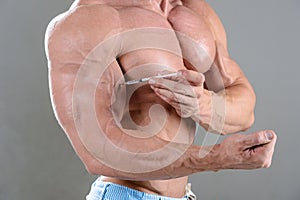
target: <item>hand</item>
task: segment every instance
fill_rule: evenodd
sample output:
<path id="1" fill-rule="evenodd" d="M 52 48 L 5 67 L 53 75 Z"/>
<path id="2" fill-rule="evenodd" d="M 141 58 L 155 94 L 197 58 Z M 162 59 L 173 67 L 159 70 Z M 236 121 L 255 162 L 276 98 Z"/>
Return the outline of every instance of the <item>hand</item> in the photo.
<path id="1" fill-rule="evenodd" d="M 186 118 L 190 117 L 195 118 L 198 120 L 205 118 L 209 121 L 210 120 L 211 104 L 211 92 L 207 90 L 203 87 L 205 79 L 204 75 L 195 71 L 189 70 L 178 70 L 178 76 L 174 77 L 164 78 L 151 79 L 149 82 L 150 86 L 157 95 L 163 100 L 169 104 L 175 109 L 179 116 Z M 171 72 L 164 71 L 162 74 L 170 73 Z"/>
<path id="2" fill-rule="evenodd" d="M 219 163 L 220 169 L 245 169 L 268 168 L 271 166 L 273 153 L 277 138 L 276 134 L 272 131 L 268 130 L 269 131 L 262 131 L 247 135 L 236 134 L 228 137 L 220 144 L 219 149 L 220 154 L 219 159 Z"/>

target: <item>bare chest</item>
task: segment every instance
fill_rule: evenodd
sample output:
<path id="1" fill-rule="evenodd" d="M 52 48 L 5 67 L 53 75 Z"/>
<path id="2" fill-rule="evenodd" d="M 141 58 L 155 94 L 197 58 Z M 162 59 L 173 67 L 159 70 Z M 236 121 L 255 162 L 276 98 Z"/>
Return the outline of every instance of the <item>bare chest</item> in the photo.
<path id="1" fill-rule="evenodd" d="M 201 9 L 194 11 L 197 3 L 199 8 L 202 1 L 170 0 L 155 0 L 151 1 L 147 0 L 132 1 L 108 0 L 83 0 L 77 5 L 88 4 L 86 5 L 101 4 L 111 7 L 117 11 L 120 22 L 119 41 L 118 47 L 112 47 L 117 49 L 118 55 L 116 55 L 118 61 L 122 68 L 124 73 L 128 72 L 135 68 L 144 69 L 144 74 L 150 75 L 157 72 L 157 67 L 163 69 L 172 69 L 175 71 L 184 68 L 192 69 L 204 73 L 208 70 L 215 56 L 215 49 L 214 38 L 210 28 L 203 14 Z M 193 11 L 190 5 L 193 1 Z"/>
<path id="2" fill-rule="evenodd" d="M 120 46 L 118 58 L 119 63 L 125 73 L 132 71 L 131 78 L 141 78 L 141 76 L 150 76 L 156 74 L 160 71 L 164 70 L 175 71 L 186 68 L 198 71 L 204 73 L 209 70 L 215 55 L 215 47 L 213 35 L 203 16 L 198 15 L 186 7 L 179 5 L 168 8 L 166 13 L 158 8 L 149 9 L 141 7 L 130 7 L 118 8 L 122 29 L 119 35 Z"/>

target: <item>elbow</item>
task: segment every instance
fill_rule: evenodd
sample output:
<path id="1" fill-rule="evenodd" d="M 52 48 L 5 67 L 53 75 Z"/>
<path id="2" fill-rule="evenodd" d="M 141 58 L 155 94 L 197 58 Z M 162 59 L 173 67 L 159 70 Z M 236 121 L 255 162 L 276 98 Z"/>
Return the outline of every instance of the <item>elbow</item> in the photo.
<path id="1" fill-rule="evenodd" d="M 92 175 L 99 175 L 97 176 L 101 175 L 108 176 L 112 177 L 113 175 L 113 171 L 114 170 L 110 169 L 104 165 L 95 160 L 89 160 L 91 161 L 84 162 L 85 167 L 88 173 Z"/>
<path id="2" fill-rule="evenodd" d="M 90 175 L 101 175 L 102 174 L 96 167 L 89 165 L 85 165 L 85 167 L 87 171 Z"/>
<path id="3" fill-rule="evenodd" d="M 102 175 L 101 168 L 103 167 L 95 165 L 94 162 L 87 162 L 89 163 L 84 163 L 86 169 L 89 174 L 94 175 Z"/>
<path id="4" fill-rule="evenodd" d="M 124 179 L 128 179 L 128 180 L 133 178 L 130 173 L 121 172 L 121 171 L 111 168 L 103 164 L 97 160 L 93 159 L 89 161 L 84 163 L 86 169 L 89 174 L 99 176 L 103 176 L 115 178 Z"/>

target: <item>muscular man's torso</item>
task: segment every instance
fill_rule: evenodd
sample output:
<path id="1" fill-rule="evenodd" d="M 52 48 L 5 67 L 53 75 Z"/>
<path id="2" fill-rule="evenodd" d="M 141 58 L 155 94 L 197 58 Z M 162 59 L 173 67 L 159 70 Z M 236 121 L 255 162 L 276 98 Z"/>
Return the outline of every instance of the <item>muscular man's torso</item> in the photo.
<path id="1" fill-rule="evenodd" d="M 95 27 L 87 27 L 90 36 L 84 38 L 86 46 L 82 46 L 82 51 L 87 53 L 101 41 L 93 39 L 95 35 L 99 34 L 99 26 L 113 27 L 108 33 L 106 37 L 123 32 L 140 28 L 159 28 L 168 29 L 171 31 L 177 31 L 186 35 L 199 44 L 212 61 L 215 56 L 215 50 L 214 35 L 207 20 L 203 1 L 193 0 L 187 0 L 183 1 L 177 0 L 84 0 L 77 1 L 72 5 L 73 16 L 82 23 L 86 23 L 89 19 Z M 186 68 L 196 70 L 203 73 L 209 70 L 208 65 L 202 66 L 193 66 L 194 63 L 184 59 L 182 57 L 166 51 L 157 49 L 142 49 L 121 55 L 117 59 L 114 66 L 120 66 L 119 72 L 126 73 L 137 67 L 145 66 L 145 70 L 151 74 L 151 66 L 146 64 L 154 63 L 171 68 L 175 71 Z M 165 109 L 167 113 L 167 120 L 159 136 L 166 140 L 172 140 L 177 129 L 181 119 L 172 107 L 159 98 L 152 90 L 149 86 L 145 85 L 137 90 L 131 98 L 129 108 L 129 113 L 136 124 L 140 126 L 145 126 L 150 123 L 155 123 L 150 121 L 149 114 L 149 109 L 155 104 L 161 104 Z M 187 183 L 187 177 L 170 180 L 136 181 L 130 181 L 107 177 L 102 177 L 104 181 L 108 181 L 122 184 L 135 189 L 151 193 L 173 197 L 183 197 L 185 190 L 185 186 Z M 182 55 L 193 55 L 197 56 L 193 49 L 182 48 Z M 186 125 L 186 134 L 190 132 L 190 124 L 193 123 L 190 119 L 182 119 Z M 96 20 L 99 17 L 106 17 L 105 12 L 107 13 L 107 24 L 98 24 Z M 90 17 L 83 14 L 79 9 L 83 7 L 90 10 Z M 175 43 L 182 47 L 181 40 L 174 40 Z M 152 73 L 158 73 L 157 68 Z M 68 27 L 75 29 L 77 27 Z"/>

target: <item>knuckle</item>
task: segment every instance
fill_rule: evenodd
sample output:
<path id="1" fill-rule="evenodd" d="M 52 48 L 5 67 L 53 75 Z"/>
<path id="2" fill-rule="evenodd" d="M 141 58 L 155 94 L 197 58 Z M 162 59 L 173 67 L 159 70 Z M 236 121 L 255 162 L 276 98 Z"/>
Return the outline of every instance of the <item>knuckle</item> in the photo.
<path id="1" fill-rule="evenodd" d="M 258 158 L 258 162 L 262 165 L 266 162 L 266 158 L 265 160 L 264 156 L 259 156 Z"/>
<path id="2" fill-rule="evenodd" d="M 178 88 L 177 92 L 178 90 L 178 93 L 185 95 L 186 95 L 187 92 L 185 92 L 187 91 L 182 88 Z"/>
<path id="3" fill-rule="evenodd" d="M 187 77 L 181 77 L 180 82 L 186 85 L 191 85 L 190 82 L 185 78 Z"/>
<path id="4" fill-rule="evenodd" d="M 258 163 L 260 168 L 267 168 L 269 165 L 269 163 L 267 159 L 263 157 L 262 157 L 258 159 Z"/>
<path id="5" fill-rule="evenodd" d="M 201 82 L 204 83 L 205 81 L 205 75 L 201 73 L 200 72 Z"/>
<path id="6" fill-rule="evenodd" d="M 200 73 L 198 73 L 196 77 L 197 78 L 195 78 L 197 83 L 202 83 L 203 81 L 203 75 Z"/>
<path id="7" fill-rule="evenodd" d="M 265 135 L 263 135 L 265 134 L 261 132 L 257 132 L 255 135 L 255 142 L 258 144 L 264 142 L 266 139 Z"/>
<path id="8" fill-rule="evenodd" d="M 184 109 L 180 109 L 178 114 L 182 117 L 185 118 L 187 118 L 191 116 L 191 114 L 188 110 Z"/>
<path id="9" fill-rule="evenodd" d="M 167 95 L 170 99 L 176 99 L 176 94 L 175 96 L 174 92 L 168 91 L 166 91 Z"/>
<path id="10" fill-rule="evenodd" d="M 202 94 L 202 92 L 200 88 L 196 88 L 198 89 L 193 93 L 195 93 L 197 98 L 201 98 Z"/>
<path id="11" fill-rule="evenodd" d="M 198 104 L 197 99 L 194 99 L 191 104 L 191 105 L 193 108 L 193 109 L 198 111 L 199 113 L 201 109 L 200 108 Z"/>
<path id="12" fill-rule="evenodd" d="M 176 95 L 172 94 L 172 99 L 171 97 L 172 101 L 179 103 L 180 103 L 180 100 Z"/>
<path id="13" fill-rule="evenodd" d="M 271 162 L 265 162 L 262 167 L 263 168 L 270 168 L 271 164 Z"/>
<path id="14" fill-rule="evenodd" d="M 163 84 L 163 80 L 159 79 L 155 79 L 155 81 L 154 85 L 157 86 L 161 86 Z"/>
<path id="15" fill-rule="evenodd" d="M 276 140 L 277 142 L 278 137 L 276 133 L 274 131 L 273 133 L 275 142 Z"/>
<path id="16" fill-rule="evenodd" d="M 176 110 L 175 106 L 177 105 L 177 103 L 174 99 L 170 98 L 168 103 L 171 104 Z"/>
<path id="17" fill-rule="evenodd" d="M 173 94 L 175 93 L 168 93 L 170 94 L 166 97 L 170 100 L 168 101 L 175 102 L 177 101 L 175 100 L 177 100 L 175 95 Z"/>

